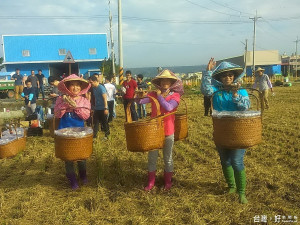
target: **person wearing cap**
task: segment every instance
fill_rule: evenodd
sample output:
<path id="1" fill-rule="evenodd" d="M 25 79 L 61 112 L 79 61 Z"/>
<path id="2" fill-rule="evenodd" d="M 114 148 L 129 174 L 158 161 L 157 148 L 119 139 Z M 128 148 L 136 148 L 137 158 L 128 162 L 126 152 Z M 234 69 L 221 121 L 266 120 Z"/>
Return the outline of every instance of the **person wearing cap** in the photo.
<path id="1" fill-rule="evenodd" d="M 61 81 L 60 81 L 58 85 L 58 90 L 63 94 L 57 98 L 54 109 L 54 113 L 56 118 L 60 118 L 59 126 L 58 129 L 70 127 L 84 127 L 84 121 L 88 119 L 90 115 L 90 111 L 91 107 L 90 102 L 87 98 L 81 96 L 86 94 L 90 87 L 90 84 L 85 80 L 81 78 L 74 74 L 72 74 Z M 79 188 L 75 172 L 74 165 L 73 161 L 65 161 L 66 175 L 70 183 L 72 189 L 74 190 Z M 86 167 L 86 160 L 78 161 L 77 160 L 79 175 L 84 185 L 87 183 Z"/>
<path id="2" fill-rule="evenodd" d="M 260 98 L 261 102 L 262 110 L 267 109 L 269 108 L 268 95 L 268 89 L 270 89 L 272 93 L 273 91 L 273 87 L 268 75 L 266 74 L 264 74 L 264 69 L 260 67 L 258 67 L 256 71 L 255 70 L 256 74 L 255 81 L 253 85 L 253 88 L 257 89 L 257 85 L 260 92 Z"/>
<path id="3" fill-rule="evenodd" d="M 183 93 L 183 85 L 180 79 L 178 79 L 174 73 L 166 69 L 160 73 L 152 80 L 152 84 L 158 89 L 149 93 L 145 97 L 139 101 L 139 104 L 151 103 L 152 112 L 151 113 L 151 117 L 157 117 L 157 111 L 156 106 L 154 102 L 151 98 L 147 98 L 148 95 L 158 100 L 160 106 L 160 110 L 162 114 L 168 114 L 174 112 L 177 108 L 180 102 L 180 98 Z M 164 169 L 164 189 L 169 190 L 172 186 L 172 177 L 174 168 L 173 164 L 172 151 L 174 142 L 175 122 L 175 115 L 173 114 L 163 118 L 164 125 L 164 129 L 165 137 L 163 149 Z M 148 183 L 144 190 L 149 191 L 154 187 L 155 183 L 156 171 L 156 167 L 158 156 L 158 150 L 148 152 Z"/>
<path id="4" fill-rule="evenodd" d="M 126 115 L 127 104 L 132 103 L 130 106 L 130 110 L 132 119 L 132 121 L 137 121 L 138 119 L 137 113 L 135 107 L 135 102 L 133 102 L 135 95 L 135 90 L 136 92 L 138 88 L 137 83 L 133 78 L 132 80 L 132 75 L 130 70 L 129 70 L 125 72 L 126 76 L 126 80 L 123 83 L 122 91 L 123 93 L 123 102 L 125 114 Z"/>
<path id="5" fill-rule="evenodd" d="M 23 77 L 20 73 L 20 69 L 17 68 L 15 71 L 16 71 L 14 75 L 13 75 L 11 79 L 14 80 L 15 80 L 15 99 L 17 100 L 19 99 L 19 95 L 23 92 Z"/>
<path id="6" fill-rule="evenodd" d="M 237 81 L 244 75 L 243 68 L 230 62 L 223 62 L 218 65 L 214 71 L 213 69 L 217 63 L 211 57 L 207 66 L 207 70 L 203 74 L 201 86 L 201 90 L 204 95 L 209 96 L 215 92 L 221 90 L 223 90 L 215 95 L 212 100 L 213 104 L 213 109 L 219 111 L 244 111 L 250 108 L 250 102 L 248 94 L 245 89 L 239 89 L 240 85 Z M 244 162 L 245 149 L 225 149 L 219 146 L 216 146 L 219 154 L 223 173 L 229 189 L 228 193 L 233 193 L 237 192 L 239 195 L 239 199 L 240 203 L 244 204 L 248 202 L 245 195 L 246 187 L 246 176 Z"/>

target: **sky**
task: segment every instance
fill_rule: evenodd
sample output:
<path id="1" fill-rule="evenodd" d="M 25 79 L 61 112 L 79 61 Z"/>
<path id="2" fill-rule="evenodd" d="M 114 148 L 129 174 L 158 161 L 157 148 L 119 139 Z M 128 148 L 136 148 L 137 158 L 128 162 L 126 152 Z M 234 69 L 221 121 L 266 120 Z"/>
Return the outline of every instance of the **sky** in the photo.
<path id="1" fill-rule="evenodd" d="M 244 54 L 246 39 L 248 44 L 248 50 L 252 50 L 254 29 L 253 19 L 257 11 L 256 36 L 256 50 L 278 50 L 280 54 L 291 54 L 296 52 L 296 45 L 297 35 L 300 40 L 300 16 L 299 12 L 300 0 L 245 0 L 241 1 L 233 0 L 122 0 L 123 54 L 124 67 L 156 67 L 202 65 L 207 63 L 211 56 L 218 60 Z M 0 35 L 25 34 L 58 34 L 81 33 L 107 33 L 110 42 L 109 21 L 109 0 L 74 0 L 70 1 L 58 0 L 0 0 Z M 118 64 L 118 0 L 111 0 L 110 5 L 112 16 L 112 28 L 115 51 Z M 1 47 L 0 56 L 4 56 Z"/>

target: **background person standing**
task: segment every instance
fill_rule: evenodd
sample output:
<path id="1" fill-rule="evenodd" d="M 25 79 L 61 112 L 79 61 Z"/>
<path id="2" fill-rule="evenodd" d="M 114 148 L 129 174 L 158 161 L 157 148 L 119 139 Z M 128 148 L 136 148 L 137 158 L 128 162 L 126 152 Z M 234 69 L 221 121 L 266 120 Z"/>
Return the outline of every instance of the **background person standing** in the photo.
<path id="1" fill-rule="evenodd" d="M 137 77 L 138 82 L 137 83 L 139 92 L 140 91 L 144 91 L 148 90 L 148 86 L 146 82 L 143 81 L 143 76 L 142 74 L 138 74 Z M 141 119 L 142 119 L 143 116 L 145 118 L 147 114 L 146 111 L 146 104 L 141 104 L 137 103 L 137 108 L 138 118 Z"/>
<path id="2" fill-rule="evenodd" d="M 38 71 L 38 74 L 36 74 L 36 78 L 37 77 L 39 81 L 39 85 L 37 98 L 39 98 L 39 94 L 42 93 L 42 97 L 44 101 L 45 100 L 44 85 L 44 77 L 45 77 L 43 73 L 42 75 L 42 71 L 40 68 Z"/>
<path id="3" fill-rule="evenodd" d="M 12 80 L 15 80 L 15 99 L 17 100 L 19 99 L 19 95 L 23 92 L 23 77 L 20 73 L 20 71 L 17 67 L 16 72 L 12 77 Z"/>
<path id="4" fill-rule="evenodd" d="M 132 121 L 136 121 L 138 120 L 137 115 L 135 108 L 134 100 L 135 92 L 137 89 L 137 83 L 136 81 L 132 79 L 132 75 L 130 70 L 126 71 L 126 76 L 127 80 L 123 82 L 123 89 L 122 87 L 123 95 L 123 101 L 125 113 L 125 118 L 126 116 L 126 109 L 128 104 L 131 103 L 130 109 L 131 113 Z"/>
<path id="5" fill-rule="evenodd" d="M 267 109 L 269 108 L 268 95 L 268 89 L 270 89 L 272 93 L 273 91 L 272 84 L 267 74 L 264 74 L 265 69 L 258 67 L 258 69 L 256 71 L 255 84 L 254 82 L 253 88 L 257 88 L 257 84 L 260 92 L 260 96 L 262 110 Z"/>
<path id="6" fill-rule="evenodd" d="M 29 80 L 31 82 L 32 86 L 33 90 L 34 89 L 36 97 L 38 96 L 39 82 L 37 75 L 36 77 L 35 74 L 34 70 L 31 70 L 31 74 L 32 75 L 28 76 L 27 80 Z"/>
<path id="7" fill-rule="evenodd" d="M 105 139 L 107 139 L 110 133 L 109 129 L 108 120 L 108 113 L 107 96 L 107 92 L 104 86 L 105 85 L 100 84 L 98 78 L 94 75 L 90 78 L 90 82 L 92 87 L 95 105 L 94 108 L 94 113 L 93 117 L 94 121 L 94 138 L 96 138 L 99 130 L 99 123 L 101 123 L 101 128 L 102 126 L 104 133 L 105 131 Z"/>
<path id="8" fill-rule="evenodd" d="M 107 101 L 109 113 L 108 120 L 108 122 L 111 122 L 113 119 L 113 113 L 115 101 L 115 97 L 117 90 L 116 92 L 116 87 L 112 84 L 111 83 L 111 78 L 106 77 L 108 78 L 105 79 L 106 81 L 104 85 L 106 89 L 107 93 Z"/>

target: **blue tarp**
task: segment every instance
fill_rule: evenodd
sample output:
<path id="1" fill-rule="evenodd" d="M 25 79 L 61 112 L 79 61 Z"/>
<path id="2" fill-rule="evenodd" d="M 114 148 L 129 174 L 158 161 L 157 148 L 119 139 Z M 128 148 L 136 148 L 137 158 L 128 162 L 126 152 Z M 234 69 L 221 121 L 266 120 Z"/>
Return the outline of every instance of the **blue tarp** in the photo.
<path id="1" fill-rule="evenodd" d="M 282 75 L 281 69 L 281 65 L 270 65 L 266 66 L 262 65 L 256 65 L 256 68 L 260 67 L 264 69 L 265 69 L 264 73 L 270 76 L 277 75 Z M 246 72 L 247 76 L 252 76 L 252 67 L 247 67 L 247 68 Z"/>

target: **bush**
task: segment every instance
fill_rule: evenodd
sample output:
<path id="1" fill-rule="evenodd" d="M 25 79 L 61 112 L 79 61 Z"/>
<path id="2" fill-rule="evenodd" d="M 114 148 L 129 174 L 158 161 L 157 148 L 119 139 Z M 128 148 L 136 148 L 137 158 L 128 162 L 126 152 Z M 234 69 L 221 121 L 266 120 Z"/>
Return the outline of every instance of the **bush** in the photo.
<path id="1" fill-rule="evenodd" d="M 279 86 L 283 85 L 283 82 L 279 80 L 276 80 L 274 84 L 274 86 Z"/>

